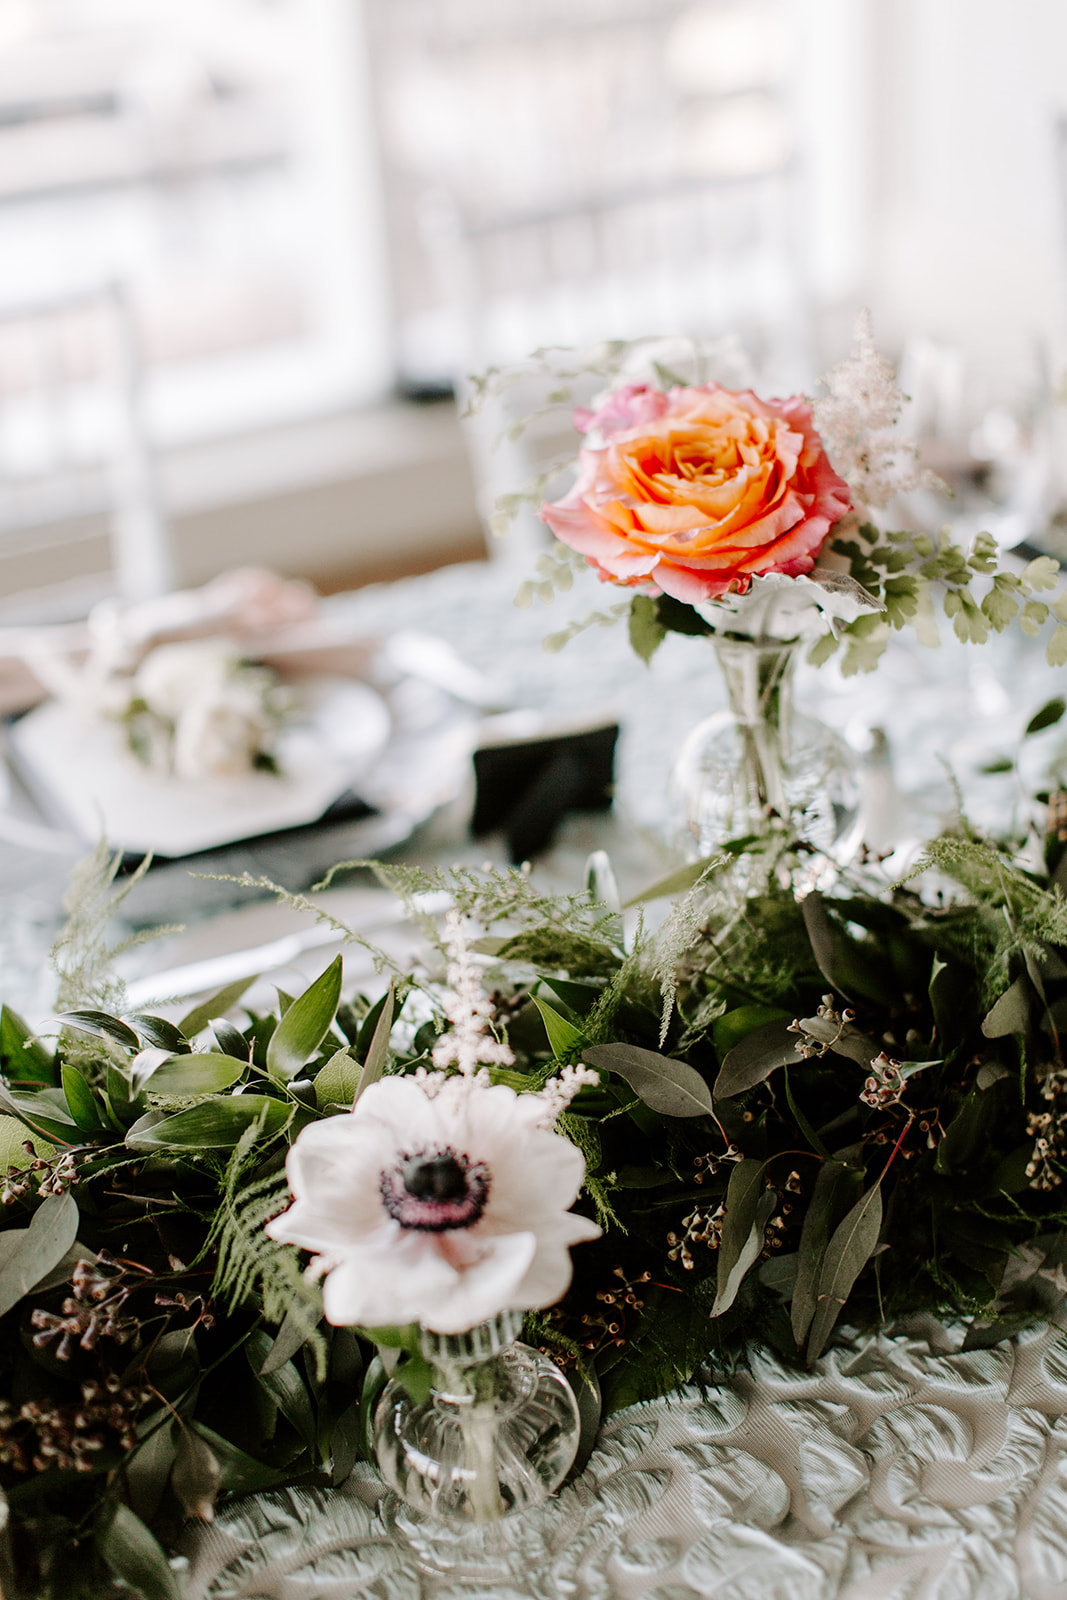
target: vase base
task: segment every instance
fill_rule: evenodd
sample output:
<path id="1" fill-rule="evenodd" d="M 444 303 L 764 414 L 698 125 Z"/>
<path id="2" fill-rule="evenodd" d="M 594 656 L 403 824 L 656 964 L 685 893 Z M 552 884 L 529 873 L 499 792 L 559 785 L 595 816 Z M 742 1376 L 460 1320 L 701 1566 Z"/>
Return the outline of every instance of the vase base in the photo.
<path id="1" fill-rule="evenodd" d="M 547 1499 L 561 1483 L 576 1455 L 580 1430 L 576 1401 L 564 1375 L 549 1359 L 528 1346 L 515 1343 L 489 1359 L 478 1362 L 475 1382 L 470 1371 L 444 1368 L 435 1374 L 435 1386 L 425 1399 L 413 1398 L 399 1377 L 390 1382 L 380 1399 L 375 1420 L 375 1438 L 379 1465 L 386 1482 L 417 1512 L 459 1523 L 490 1524 L 517 1514 Z"/>
<path id="2" fill-rule="evenodd" d="M 814 719 L 796 715 L 791 724 L 788 752 L 778 751 L 771 790 L 761 779 L 769 764 L 753 762 L 753 744 L 759 733 L 732 712 L 722 710 L 694 727 L 681 749 L 672 775 L 671 794 L 675 833 L 688 860 L 711 856 L 729 842 L 747 839 L 771 841 L 775 834 L 793 837 L 840 865 L 851 859 L 859 843 L 860 782 L 858 757 L 835 732 Z"/>

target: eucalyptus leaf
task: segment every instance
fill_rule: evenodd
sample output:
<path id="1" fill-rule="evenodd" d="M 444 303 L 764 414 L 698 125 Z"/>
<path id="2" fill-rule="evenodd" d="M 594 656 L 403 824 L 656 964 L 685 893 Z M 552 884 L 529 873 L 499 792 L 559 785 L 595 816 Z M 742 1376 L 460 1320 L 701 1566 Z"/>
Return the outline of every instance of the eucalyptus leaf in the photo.
<path id="1" fill-rule="evenodd" d="M 716 1018 L 712 1026 L 712 1042 L 721 1060 L 737 1045 L 757 1029 L 776 1021 L 789 1021 L 792 1014 L 780 1007 L 751 1003 L 731 1008 Z"/>
<path id="2" fill-rule="evenodd" d="M 179 1020 L 178 1027 L 187 1040 L 193 1040 L 216 1017 L 222 1017 L 235 1006 L 248 989 L 257 979 L 260 974 L 254 974 L 227 985 L 196 1005 Z"/>
<path id="3" fill-rule="evenodd" d="M 719 1316 L 733 1303 L 744 1275 L 762 1248 L 762 1230 L 756 1237 L 755 1224 L 763 1191 L 763 1183 L 767 1162 L 746 1158 L 735 1165 L 731 1173 L 725 1200 L 725 1218 L 717 1258 L 717 1295 L 711 1311 L 712 1318 Z M 774 1191 L 769 1191 L 773 1205 Z"/>
<path id="4" fill-rule="evenodd" d="M 191 1427 L 183 1424 L 180 1429 L 171 1477 L 171 1486 L 187 1518 L 209 1523 L 214 1520 L 214 1508 L 220 1485 L 221 1469 L 217 1456 L 203 1437 Z"/>
<path id="5" fill-rule="evenodd" d="M 176 1456 L 175 1434 L 177 1427 L 170 1410 L 164 1409 L 153 1413 L 139 1426 L 140 1440 L 124 1459 L 123 1468 L 132 1510 L 147 1523 L 157 1514 Z"/>
<path id="6" fill-rule="evenodd" d="M 783 1020 L 777 1019 L 756 1027 L 727 1052 L 713 1087 L 714 1100 L 730 1099 L 764 1081 L 777 1067 L 794 1064 L 799 1058 L 797 1048 L 799 1037 L 795 1032 L 790 1032 Z"/>
<path id="7" fill-rule="evenodd" d="M 43 1100 L 41 1094 L 28 1091 L 7 1090 L 0 1084 L 0 1106 L 25 1125 L 31 1132 L 40 1134 L 54 1144 L 71 1145 L 80 1142 L 77 1137 L 78 1129 L 69 1113 L 62 1112 L 50 1102 Z"/>
<path id="8" fill-rule="evenodd" d="M 982 1021 L 981 1030 L 986 1038 L 999 1038 L 1014 1034 L 1025 1034 L 1029 1019 L 1030 997 L 1030 986 L 1025 976 L 1020 975 L 998 999 Z"/>
<path id="9" fill-rule="evenodd" d="M 268 1073 L 279 1082 L 287 1082 L 298 1075 L 303 1067 L 315 1054 L 330 1027 L 336 1013 L 342 980 L 342 959 L 339 954 L 330 965 L 286 1010 L 267 1046 L 266 1061 Z"/>
<path id="10" fill-rule="evenodd" d="M 94 1527 L 94 1540 L 98 1551 L 114 1575 L 144 1600 L 182 1600 L 178 1584 L 162 1547 L 147 1527 L 129 1506 L 120 1501 L 106 1501 Z"/>
<path id="11" fill-rule="evenodd" d="M 791 1301 L 791 1326 L 798 1348 L 803 1346 L 816 1310 L 818 1284 L 830 1237 L 846 1211 L 857 1199 L 864 1175 L 862 1170 L 830 1158 L 821 1164 L 804 1220 L 798 1254 L 797 1274 Z"/>
<path id="12" fill-rule="evenodd" d="M 836 956 L 834 931 L 827 914 L 822 895 L 813 890 L 801 901 L 801 910 L 814 957 L 819 970 L 830 985 L 847 998 L 851 998 L 840 984 L 836 971 Z"/>
<path id="13" fill-rule="evenodd" d="M 7 1257 L 0 1272 L 0 1316 L 4 1315 L 63 1259 L 74 1243 L 79 1223 L 79 1208 L 70 1193 L 48 1198 L 41 1201 L 25 1231 L 21 1233 L 17 1245 Z"/>
<path id="14" fill-rule="evenodd" d="M 48 1158 L 56 1154 L 56 1146 L 36 1132 L 32 1134 L 24 1123 L 15 1117 L 0 1115 L 0 1173 L 6 1174 L 9 1168 L 14 1167 L 21 1170 L 27 1167 L 34 1158 L 26 1152 L 24 1146 L 27 1141 L 31 1144 L 37 1157 Z"/>
<path id="15" fill-rule="evenodd" d="M 826 1250 L 819 1276 L 815 1311 L 811 1326 L 806 1355 L 809 1365 L 821 1354 L 859 1274 L 874 1252 L 881 1228 L 882 1216 L 881 1178 L 856 1203 L 833 1233 Z"/>
<path id="16" fill-rule="evenodd" d="M 826 1018 L 816 1017 L 801 1019 L 801 1025 L 805 1034 L 826 1046 L 835 1054 L 845 1059 L 849 1059 L 867 1069 L 880 1052 L 880 1047 L 866 1035 L 847 1022 L 840 1026 Z"/>
<path id="17" fill-rule="evenodd" d="M 784 1300 L 788 1300 L 794 1291 L 798 1270 L 798 1254 L 793 1252 L 773 1255 L 761 1263 L 758 1273 L 759 1282 Z"/>
<path id="18" fill-rule="evenodd" d="M 395 994 L 391 983 L 382 1004 L 353 1099 L 353 1105 L 368 1087 L 381 1078 L 388 1060 L 389 1045 L 394 1014 Z"/>
<path id="19" fill-rule="evenodd" d="M 594 1045 L 582 1053 L 582 1060 L 598 1069 L 612 1072 L 623 1078 L 649 1108 L 662 1114 L 681 1118 L 712 1114 L 713 1108 L 710 1090 L 701 1075 L 687 1063 L 626 1043 Z"/>
<path id="20" fill-rule="evenodd" d="M 140 1039 L 135 1031 L 119 1019 L 97 1010 L 76 1010 L 59 1014 L 56 1019 L 65 1026 L 117 1044 L 125 1049 L 136 1051 L 140 1049 Z"/>
<path id="21" fill-rule="evenodd" d="M 939 1039 L 951 1038 L 953 1027 L 965 998 L 966 986 L 962 971 L 957 963 L 943 958 L 935 952 L 928 987 L 928 993 Z"/>
<path id="22" fill-rule="evenodd" d="M 167 1148 L 192 1149 L 231 1149 L 244 1132 L 261 1118 L 267 1136 L 277 1134 L 287 1125 L 293 1109 L 284 1102 L 265 1095 L 248 1094 L 210 1099 L 167 1116 L 152 1111 L 141 1118 L 127 1131 L 126 1143 L 129 1148 L 148 1151 Z"/>
<path id="23" fill-rule="evenodd" d="M 725 1312 L 735 1299 L 743 1278 L 764 1250 L 766 1226 L 774 1210 L 776 1198 L 774 1190 L 767 1189 L 759 1196 L 749 1234 L 736 1258 L 721 1295 L 717 1294 L 711 1313 L 713 1318 Z"/>
<path id="24" fill-rule="evenodd" d="M 583 1032 L 537 994 L 531 994 L 531 998 L 542 1018 L 550 1047 L 556 1060 L 564 1060 L 580 1047 L 584 1037 Z"/>

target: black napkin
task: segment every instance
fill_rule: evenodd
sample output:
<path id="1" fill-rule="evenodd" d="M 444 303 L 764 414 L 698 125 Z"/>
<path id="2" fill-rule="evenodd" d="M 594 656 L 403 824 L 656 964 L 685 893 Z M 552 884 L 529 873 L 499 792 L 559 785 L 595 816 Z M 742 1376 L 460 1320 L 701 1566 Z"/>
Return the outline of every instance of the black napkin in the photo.
<path id="1" fill-rule="evenodd" d="M 603 811 L 612 804 L 614 755 L 619 729 L 615 722 L 574 732 L 540 736 L 485 746 L 475 751 L 476 802 L 470 830 L 476 838 L 501 829 L 505 833 L 510 860 L 516 864 L 534 857 L 550 845 L 561 820 L 569 811 Z"/>

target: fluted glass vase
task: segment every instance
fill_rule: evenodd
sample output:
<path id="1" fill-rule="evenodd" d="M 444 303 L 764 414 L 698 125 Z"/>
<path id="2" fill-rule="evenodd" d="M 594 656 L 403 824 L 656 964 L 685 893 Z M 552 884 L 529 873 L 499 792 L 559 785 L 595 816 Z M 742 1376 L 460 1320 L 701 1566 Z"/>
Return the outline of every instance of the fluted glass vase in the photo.
<path id="1" fill-rule="evenodd" d="M 545 1356 L 518 1341 L 523 1314 L 508 1311 L 466 1333 L 442 1334 L 423 1328 L 419 1345 L 433 1372 L 429 1396 L 416 1399 L 398 1375 L 386 1387 L 375 1413 L 375 1444 L 379 1468 L 389 1485 L 414 1508 L 431 1516 L 485 1524 L 520 1512 L 546 1499 L 559 1486 L 576 1456 L 580 1430 L 576 1400 L 562 1372 Z"/>
<path id="2" fill-rule="evenodd" d="M 728 633 L 712 638 L 730 705 L 697 724 L 683 744 L 672 775 L 672 795 L 687 855 L 695 860 L 712 854 L 727 844 L 748 838 L 755 846 L 775 835 L 794 838 L 834 861 L 847 859 L 858 841 L 859 786 L 856 756 L 836 733 L 818 720 L 795 712 L 793 702 L 794 676 L 802 641 Z"/>

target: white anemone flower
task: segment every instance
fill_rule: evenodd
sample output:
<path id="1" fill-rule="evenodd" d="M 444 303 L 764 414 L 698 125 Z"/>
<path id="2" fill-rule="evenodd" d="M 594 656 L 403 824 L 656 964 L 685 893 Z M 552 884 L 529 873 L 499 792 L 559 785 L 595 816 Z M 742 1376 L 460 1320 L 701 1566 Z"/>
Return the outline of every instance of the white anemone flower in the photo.
<path id="1" fill-rule="evenodd" d="M 421 1079 L 392 1076 L 367 1087 L 352 1111 L 308 1126 L 293 1144 L 286 1169 L 294 1204 L 267 1227 L 272 1237 L 318 1253 L 326 1319 L 336 1325 L 386 1326 L 416 1322 L 442 1333 L 463 1332 L 506 1309 L 535 1309 L 555 1303 L 569 1287 L 572 1273 L 570 1246 L 600 1236 L 596 1224 L 570 1211 L 584 1177 L 584 1158 L 574 1144 L 545 1128 L 546 1102 L 540 1097 L 465 1077 L 429 1074 Z"/>

